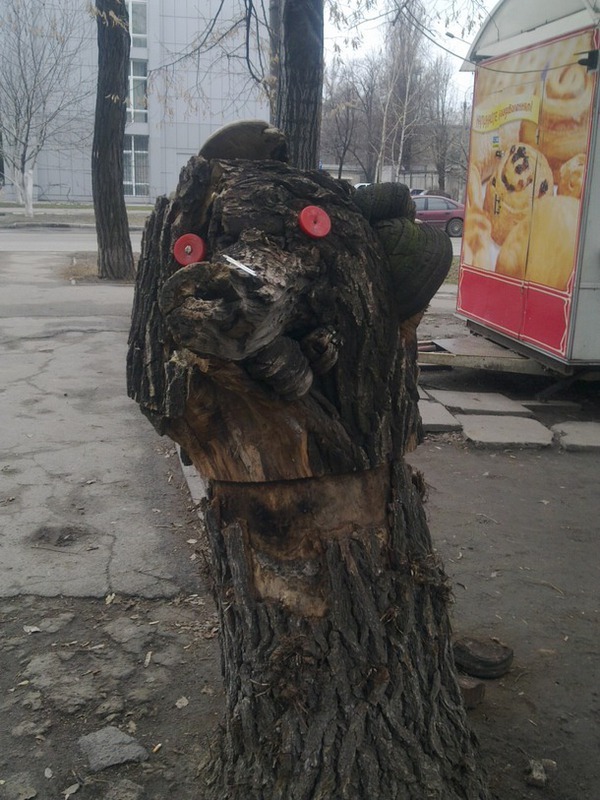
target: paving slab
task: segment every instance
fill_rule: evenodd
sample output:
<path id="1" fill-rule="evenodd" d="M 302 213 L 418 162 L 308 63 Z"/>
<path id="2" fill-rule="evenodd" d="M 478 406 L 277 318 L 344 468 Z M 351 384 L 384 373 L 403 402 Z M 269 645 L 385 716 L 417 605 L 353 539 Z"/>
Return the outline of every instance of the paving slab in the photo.
<path id="1" fill-rule="evenodd" d="M 517 416 L 481 414 L 474 414 L 470 415 L 455 415 L 462 426 L 465 437 L 474 443 L 493 447 L 540 447 L 552 445 L 553 439 L 553 432 L 535 420 Z"/>
<path id="2" fill-rule="evenodd" d="M 581 403 L 573 401 L 557 398 L 549 400 L 530 399 L 522 401 L 523 405 L 535 412 L 535 411 L 551 409 L 562 410 L 574 412 L 577 412 L 581 410 Z"/>
<path id="3" fill-rule="evenodd" d="M 576 422 L 569 422 L 559 423 L 551 427 L 553 432 L 558 435 L 560 446 L 566 450 L 600 450 L 600 423 L 594 422 Z"/>
<path id="4" fill-rule="evenodd" d="M 469 414 L 505 415 L 531 417 L 533 412 L 521 403 L 514 401 L 499 393 L 487 392 L 451 391 L 445 390 L 428 389 L 429 394 L 436 400 L 451 410 Z"/>
<path id="5" fill-rule="evenodd" d="M 419 402 L 419 410 L 422 418 L 423 428 L 425 432 L 438 432 L 459 431 L 463 428 L 456 418 L 441 404 L 434 401 L 421 399 Z"/>

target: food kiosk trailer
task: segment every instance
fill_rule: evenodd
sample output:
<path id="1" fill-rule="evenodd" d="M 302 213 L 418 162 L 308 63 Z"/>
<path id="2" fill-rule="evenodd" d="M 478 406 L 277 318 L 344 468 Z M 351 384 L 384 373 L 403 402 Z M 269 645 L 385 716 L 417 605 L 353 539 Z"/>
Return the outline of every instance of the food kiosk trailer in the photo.
<path id="1" fill-rule="evenodd" d="M 466 60 L 475 71 L 465 219 L 456 309 L 474 332 L 566 375 L 600 363 L 600 145 L 598 141 L 598 68 L 600 0 L 503 0 L 493 9 L 471 47 Z"/>

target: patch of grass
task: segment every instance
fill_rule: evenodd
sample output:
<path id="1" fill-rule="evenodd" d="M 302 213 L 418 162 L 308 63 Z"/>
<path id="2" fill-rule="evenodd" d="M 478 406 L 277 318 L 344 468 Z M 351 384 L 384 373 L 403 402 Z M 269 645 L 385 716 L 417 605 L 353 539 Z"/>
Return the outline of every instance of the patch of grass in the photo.
<path id="1" fill-rule="evenodd" d="M 452 261 L 452 265 L 451 266 L 448 274 L 444 282 L 452 284 L 458 284 L 458 278 L 460 262 L 460 258 L 457 256 L 455 256 Z"/>
<path id="2" fill-rule="evenodd" d="M 61 268 L 60 277 L 68 281 L 87 282 L 98 282 L 97 252 L 78 252 L 71 255 L 70 264 L 65 267 Z"/>
<path id="3" fill-rule="evenodd" d="M 60 277 L 67 281 L 74 281 L 78 283 L 95 283 L 100 281 L 98 274 L 98 260 L 96 252 L 77 252 L 71 255 L 69 264 L 61 268 L 60 273 Z M 139 253 L 134 253 L 134 262 L 137 264 Z"/>

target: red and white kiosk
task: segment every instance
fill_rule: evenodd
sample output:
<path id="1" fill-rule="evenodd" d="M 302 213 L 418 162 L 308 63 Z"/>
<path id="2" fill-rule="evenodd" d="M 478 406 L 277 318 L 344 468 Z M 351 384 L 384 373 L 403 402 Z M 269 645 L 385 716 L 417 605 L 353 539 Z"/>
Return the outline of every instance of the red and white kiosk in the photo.
<path id="1" fill-rule="evenodd" d="M 567 375 L 591 365 L 600 365 L 600 144 L 598 140 L 598 67 L 600 0 L 502 0 L 493 10 L 472 44 L 467 59 L 476 66 L 467 186 L 466 210 L 456 310 L 472 330 L 499 344 Z"/>

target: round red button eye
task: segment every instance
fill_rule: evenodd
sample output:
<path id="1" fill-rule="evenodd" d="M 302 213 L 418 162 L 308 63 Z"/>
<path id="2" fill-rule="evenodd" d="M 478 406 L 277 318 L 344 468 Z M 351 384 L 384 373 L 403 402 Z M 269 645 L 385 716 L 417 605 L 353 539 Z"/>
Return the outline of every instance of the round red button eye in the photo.
<path id="1" fill-rule="evenodd" d="M 304 208 L 299 215 L 299 225 L 302 231 L 312 238 L 321 238 L 327 236 L 331 229 L 331 221 L 329 215 L 322 209 L 316 206 L 311 205 Z"/>
<path id="2" fill-rule="evenodd" d="M 173 253 L 176 260 L 180 265 L 186 265 L 198 262 L 203 261 L 206 251 L 205 241 L 200 237 L 194 234 L 184 234 L 176 240 L 173 249 Z"/>

